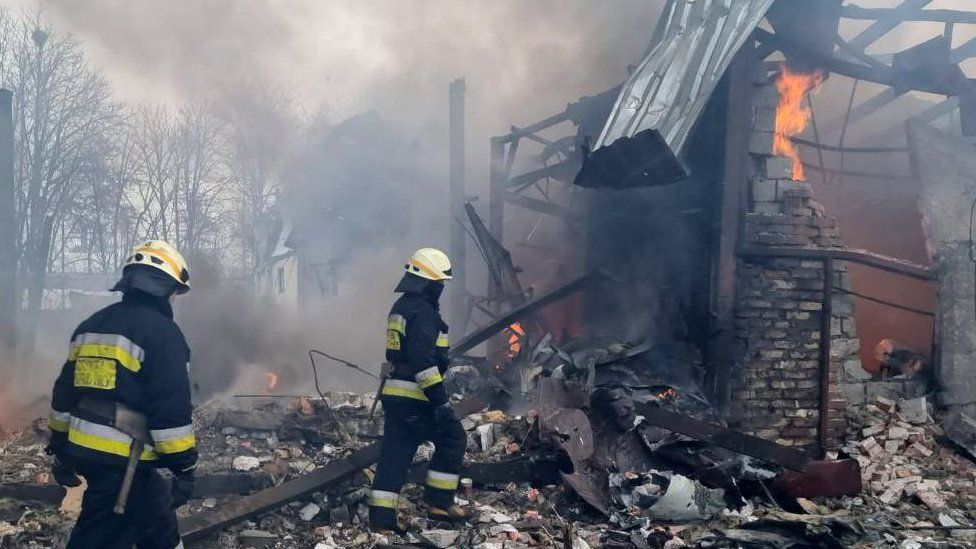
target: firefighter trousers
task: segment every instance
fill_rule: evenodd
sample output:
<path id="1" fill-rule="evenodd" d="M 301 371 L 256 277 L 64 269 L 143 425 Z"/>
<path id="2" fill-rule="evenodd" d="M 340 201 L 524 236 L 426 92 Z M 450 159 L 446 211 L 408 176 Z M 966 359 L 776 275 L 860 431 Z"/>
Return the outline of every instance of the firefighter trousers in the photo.
<path id="1" fill-rule="evenodd" d="M 171 488 L 159 472 L 148 466 L 140 466 L 135 475 L 124 515 L 116 515 L 113 510 L 123 479 L 125 468 L 81 461 L 78 465 L 78 473 L 86 479 L 87 487 L 83 498 L 81 512 L 65 549 L 131 549 L 134 544 L 137 549 L 183 549 L 176 515 L 171 506 Z"/>
<path id="2" fill-rule="evenodd" d="M 396 397 L 384 397 L 382 401 L 384 410 L 384 432 L 381 444 L 380 456 L 370 496 L 370 519 L 374 526 L 394 527 L 396 522 L 396 511 L 400 490 L 405 481 L 418 446 L 425 441 L 433 442 L 435 451 L 431 460 L 425 484 L 425 501 L 431 505 L 444 508 L 453 505 L 466 445 L 466 436 L 459 422 L 437 423 L 434 419 L 432 406 L 426 402 Z"/>

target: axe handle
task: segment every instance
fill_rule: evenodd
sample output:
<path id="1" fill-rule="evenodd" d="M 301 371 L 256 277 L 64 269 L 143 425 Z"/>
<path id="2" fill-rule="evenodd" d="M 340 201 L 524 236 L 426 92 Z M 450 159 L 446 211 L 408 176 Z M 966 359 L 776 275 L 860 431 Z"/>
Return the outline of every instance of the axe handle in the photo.
<path id="1" fill-rule="evenodd" d="M 375 397 L 370 409 L 369 417 L 370 421 L 374 417 L 375 411 L 380 400 L 384 386 L 388 378 L 384 376 L 381 381 L 375 395 Z"/>
<path id="2" fill-rule="evenodd" d="M 144 443 L 137 440 L 133 440 L 130 445 L 130 450 L 127 464 L 123 480 L 114 509 L 114 512 L 119 515 L 124 514 L 128 498 L 131 491 L 134 478 L 144 447 Z"/>

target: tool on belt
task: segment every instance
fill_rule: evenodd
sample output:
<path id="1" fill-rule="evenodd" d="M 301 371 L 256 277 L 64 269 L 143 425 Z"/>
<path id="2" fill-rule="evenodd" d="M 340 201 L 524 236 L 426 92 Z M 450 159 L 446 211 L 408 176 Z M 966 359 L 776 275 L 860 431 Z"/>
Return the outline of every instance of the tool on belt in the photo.
<path id="1" fill-rule="evenodd" d="M 369 419 L 372 419 L 375 413 L 376 408 L 378 404 L 387 380 L 392 376 L 392 364 L 387 362 L 381 363 L 380 382 L 370 409 Z"/>
<path id="2" fill-rule="evenodd" d="M 129 450 L 128 460 L 122 484 L 113 511 L 120 515 L 124 514 L 136 471 L 142 454 L 147 444 L 151 442 L 147 424 L 147 417 L 122 403 L 88 398 L 83 398 L 78 404 L 78 409 L 100 418 L 105 423 L 132 438 Z"/>

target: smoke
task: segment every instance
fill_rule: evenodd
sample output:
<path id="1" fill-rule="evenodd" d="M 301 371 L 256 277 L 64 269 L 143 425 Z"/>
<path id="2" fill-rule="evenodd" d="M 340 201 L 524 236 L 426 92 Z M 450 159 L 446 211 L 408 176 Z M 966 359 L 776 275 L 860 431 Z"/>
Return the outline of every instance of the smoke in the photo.
<path id="1" fill-rule="evenodd" d="M 299 310 L 278 304 L 267 298 L 256 298 L 252 290 L 223 277 L 216 266 L 202 264 L 196 268 L 193 291 L 175 301 L 176 320 L 183 330 L 192 351 L 191 370 L 196 400 L 204 400 L 214 395 L 261 394 L 267 390 L 267 372 L 280 376 L 274 394 L 314 394 L 308 349 L 318 349 L 346 359 L 374 373 L 378 372 L 385 340 L 385 317 L 393 296 L 392 289 L 400 273 L 389 265 L 398 265 L 402 260 L 394 250 L 382 250 L 359 258 L 349 267 L 359 278 L 344 285 L 338 295 L 317 307 Z M 363 374 L 333 362 L 317 358 L 322 391 L 352 390 L 365 391 L 376 388 L 374 381 Z"/>
<path id="2" fill-rule="evenodd" d="M 559 109 L 579 95 L 604 90 L 625 78 L 627 65 L 638 60 L 650 38 L 662 1 L 623 0 L 611 3 L 572 1 L 427 2 L 423 0 L 335 2 L 300 0 L 282 3 L 265 0 L 204 0 L 193 2 L 92 0 L 84 3 L 56 0 L 43 2 L 44 15 L 77 36 L 103 68 L 124 97 L 154 101 L 212 97 L 244 84 L 262 83 L 288 91 L 314 109 L 324 104 L 348 114 L 374 108 L 413 127 L 431 129 L 433 118 L 446 119 L 446 84 L 455 77 L 465 76 L 470 91 L 469 120 L 473 147 L 486 143 L 489 133 L 502 131 L 511 123 L 527 123 Z"/>

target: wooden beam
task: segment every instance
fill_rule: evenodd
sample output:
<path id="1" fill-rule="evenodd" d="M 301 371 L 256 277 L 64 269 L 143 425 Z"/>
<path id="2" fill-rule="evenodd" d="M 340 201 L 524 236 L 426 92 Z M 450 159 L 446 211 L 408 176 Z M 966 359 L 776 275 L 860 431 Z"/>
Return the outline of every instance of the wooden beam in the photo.
<path id="1" fill-rule="evenodd" d="M 716 240 L 717 250 L 711 292 L 711 306 L 714 316 L 714 329 L 709 330 L 718 335 L 707 351 L 708 358 L 705 362 L 712 365 L 706 375 L 706 391 L 721 412 L 727 410 L 730 402 L 732 372 L 737 355 L 734 332 L 737 262 L 736 251 L 739 246 L 742 229 L 742 214 L 748 201 L 750 162 L 748 151 L 749 134 L 751 130 L 749 109 L 743 109 L 738 106 L 751 104 L 753 87 L 751 75 L 756 69 L 754 44 L 750 41 L 733 59 L 727 72 L 728 84 L 725 142 L 724 172 Z"/>
<path id="2" fill-rule="evenodd" d="M 900 5 L 891 10 L 892 13 L 874 23 L 854 38 L 849 41 L 850 46 L 862 52 L 869 46 L 893 30 L 907 17 L 919 11 L 927 5 L 933 0 L 904 0 Z"/>
<path id="3" fill-rule="evenodd" d="M 791 447 L 783 446 L 771 441 L 746 434 L 718 425 L 662 409 L 656 404 L 634 402 L 635 411 L 652 425 L 685 435 L 691 438 L 721 447 L 731 451 L 796 471 L 804 471 L 811 462 L 811 456 L 804 451 Z"/>
<path id="4" fill-rule="evenodd" d="M 929 123 L 939 119 L 949 114 L 959 108 L 959 99 L 955 96 L 936 104 L 911 118 L 921 122 Z"/>
<path id="5" fill-rule="evenodd" d="M 552 303 L 564 298 L 582 289 L 588 284 L 598 278 L 597 274 L 603 275 L 602 278 L 608 278 L 602 271 L 595 271 L 580 277 L 549 293 L 524 304 L 496 317 L 491 323 L 482 327 L 467 335 L 459 341 L 451 343 L 451 356 L 461 355 L 489 339 L 514 322 L 520 320 Z"/>
<path id="6" fill-rule="evenodd" d="M 791 41 L 762 29 L 755 29 L 756 38 L 765 44 L 771 44 L 788 55 L 792 52 L 803 55 L 832 72 L 860 80 L 891 86 L 897 84 L 905 86 L 909 89 L 942 95 L 954 95 L 955 91 L 930 81 L 919 78 L 912 80 L 897 77 L 901 76 L 894 69 L 869 66 L 801 50 Z"/>
<path id="7" fill-rule="evenodd" d="M 897 19 L 898 23 L 908 21 L 953 23 L 962 24 L 976 24 L 976 12 L 945 9 L 933 9 L 929 10 L 919 9 L 911 13 L 899 12 L 897 8 L 866 8 L 855 5 L 847 5 L 842 8 L 842 17 L 849 19 L 866 20 Z"/>
<path id="8" fill-rule="evenodd" d="M 180 522 L 181 535 L 185 541 L 194 541 L 250 518 L 264 514 L 312 494 L 338 482 L 352 477 L 361 470 L 373 464 L 379 459 L 380 443 L 376 442 L 370 445 L 355 451 L 346 458 L 332 461 L 313 472 L 260 491 L 183 518 Z M 479 399 L 468 399 L 453 406 L 460 417 L 477 412 L 484 408 L 485 403 Z"/>

